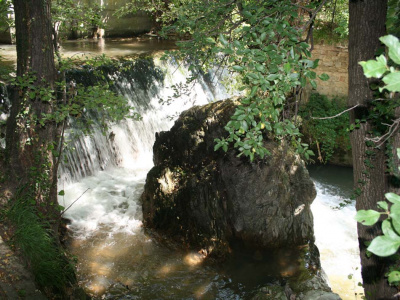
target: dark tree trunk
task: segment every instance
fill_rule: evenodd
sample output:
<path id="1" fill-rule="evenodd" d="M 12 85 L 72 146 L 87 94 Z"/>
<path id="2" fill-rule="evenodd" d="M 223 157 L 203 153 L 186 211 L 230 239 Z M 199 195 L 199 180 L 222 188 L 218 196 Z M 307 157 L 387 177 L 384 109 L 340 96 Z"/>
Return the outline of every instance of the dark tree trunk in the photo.
<path id="1" fill-rule="evenodd" d="M 50 114 L 54 112 L 56 101 L 54 97 L 55 82 L 57 74 L 54 61 L 50 7 L 51 0 L 14 0 L 14 7 L 16 24 L 17 58 L 17 76 L 25 84 L 29 82 L 26 78 L 31 78 L 31 82 L 26 86 L 16 85 L 11 98 L 12 106 L 7 126 L 6 141 L 6 162 L 8 163 L 9 177 L 12 186 L 19 188 L 21 193 L 21 186 L 33 196 L 38 206 L 50 219 L 56 219 L 53 210 L 56 206 L 57 184 L 57 173 L 54 152 L 57 148 L 56 142 L 58 134 L 57 123 L 48 121 L 44 124 L 39 122 L 44 114 Z M 40 91 L 48 93 L 53 98 L 47 99 Z"/>
<path id="2" fill-rule="evenodd" d="M 350 16 L 349 27 L 349 106 L 360 105 L 351 114 L 351 122 L 354 123 L 355 119 L 361 119 L 368 114 L 368 103 L 373 97 L 369 84 L 372 82 L 364 76 L 361 66 L 357 62 L 373 59 L 376 52 L 381 45 L 378 38 L 386 34 L 385 26 L 387 6 L 387 0 L 349 0 L 349 12 Z M 382 201 L 389 188 L 386 175 L 385 154 L 384 149 L 377 149 L 367 146 L 366 140 L 372 127 L 370 122 L 362 123 L 359 129 L 353 131 L 350 135 L 353 153 L 354 175 L 354 180 L 356 187 L 360 193 L 356 200 L 356 209 L 377 209 L 376 201 Z M 380 233 L 380 225 L 370 226 L 365 226 L 358 224 L 358 233 L 361 258 L 363 283 L 367 299 L 393 299 L 393 295 L 397 292 L 396 288 L 390 287 L 385 276 L 387 271 L 388 261 L 374 256 L 367 258 L 365 242 L 370 241 Z"/>

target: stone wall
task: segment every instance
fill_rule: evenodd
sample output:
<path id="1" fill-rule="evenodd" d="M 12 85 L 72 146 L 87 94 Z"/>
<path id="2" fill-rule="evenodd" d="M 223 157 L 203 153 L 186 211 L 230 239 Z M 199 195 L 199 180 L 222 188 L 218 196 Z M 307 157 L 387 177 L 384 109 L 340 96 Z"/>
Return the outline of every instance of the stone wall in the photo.
<path id="1" fill-rule="evenodd" d="M 347 46 L 325 45 L 314 45 L 314 48 L 312 52 L 312 59 L 320 59 L 318 68 L 316 68 L 317 74 L 327 73 L 330 77 L 329 81 L 324 81 L 317 79 L 318 86 L 316 91 L 322 95 L 333 96 L 348 96 L 348 50 Z"/>

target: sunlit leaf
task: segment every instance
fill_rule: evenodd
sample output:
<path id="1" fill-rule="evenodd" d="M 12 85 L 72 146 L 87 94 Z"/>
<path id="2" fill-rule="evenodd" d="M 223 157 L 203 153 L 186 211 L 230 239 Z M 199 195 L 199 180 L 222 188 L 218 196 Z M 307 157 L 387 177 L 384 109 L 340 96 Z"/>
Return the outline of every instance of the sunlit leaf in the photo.
<path id="1" fill-rule="evenodd" d="M 380 39 L 389 49 L 389 56 L 396 64 L 400 64 L 400 43 L 398 38 L 392 35 L 388 35 L 380 38 Z"/>
<path id="2" fill-rule="evenodd" d="M 385 196 L 386 199 L 392 203 L 396 203 L 400 204 L 400 196 L 394 193 L 386 193 Z"/>
<path id="3" fill-rule="evenodd" d="M 374 77 L 375 78 L 380 78 L 387 70 L 387 66 L 381 61 L 383 60 L 370 60 L 368 61 L 363 61 L 359 62 L 363 69 L 364 75 L 368 78 Z"/>
<path id="4" fill-rule="evenodd" d="M 394 92 L 400 92 L 400 72 L 393 72 L 395 73 L 386 74 L 388 75 L 384 76 L 382 80 L 383 80 L 385 84 L 386 84 L 384 88 L 385 88 L 389 91 Z"/>
<path id="5" fill-rule="evenodd" d="M 381 214 L 378 212 L 374 210 L 359 210 L 356 215 L 355 218 L 356 220 L 364 225 L 369 226 L 374 225 L 379 219 Z"/>
<path id="6" fill-rule="evenodd" d="M 389 273 L 388 279 L 389 283 L 393 283 L 398 282 L 400 281 L 400 272 L 398 271 L 393 271 Z"/>
<path id="7" fill-rule="evenodd" d="M 371 243 L 367 249 L 374 254 L 382 257 L 386 257 L 395 254 L 400 246 L 400 240 L 394 240 L 387 236 L 379 236 L 375 238 L 374 238 Z"/>
<path id="8" fill-rule="evenodd" d="M 386 236 L 394 240 L 400 240 L 400 236 L 395 232 L 393 227 L 392 226 L 391 222 L 387 219 L 382 222 L 382 231 L 384 234 Z"/>
<path id="9" fill-rule="evenodd" d="M 377 202 L 378 207 L 379 207 L 386 211 L 388 210 L 388 203 L 384 201 L 381 201 Z"/>

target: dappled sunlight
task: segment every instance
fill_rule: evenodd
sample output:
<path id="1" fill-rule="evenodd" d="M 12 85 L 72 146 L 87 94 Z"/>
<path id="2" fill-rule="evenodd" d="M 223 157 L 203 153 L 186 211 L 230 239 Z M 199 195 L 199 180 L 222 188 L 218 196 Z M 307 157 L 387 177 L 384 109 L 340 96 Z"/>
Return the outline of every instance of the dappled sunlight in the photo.
<path id="1" fill-rule="evenodd" d="M 184 263 L 187 265 L 192 267 L 200 265 L 204 260 L 205 258 L 206 257 L 202 254 L 201 254 L 194 252 L 192 252 L 188 254 L 184 257 Z"/>
<path id="2" fill-rule="evenodd" d="M 91 273 L 104 276 L 110 275 L 110 274 L 112 270 L 112 265 L 106 264 L 100 262 L 94 261 L 93 261 L 89 263 L 89 268 L 91 271 Z"/>
<path id="3" fill-rule="evenodd" d="M 170 273 L 175 271 L 176 269 L 176 265 L 170 264 L 172 263 L 167 263 L 158 270 L 157 275 L 157 276 L 164 277 L 168 276 Z"/>
<path id="4" fill-rule="evenodd" d="M 103 277 L 97 277 L 92 281 L 87 283 L 85 287 L 86 287 L 89 292 L 95 295 L 99 295 L 103 294 L 110 285 L 110 283 Z"/>
<path id="5" fill-rule="evenodd" d="M 208 298 L 204 298 L 206 294 L 210 289 L 212 285 L 210 281 L 209 283 L 205 283 L 195 290 L 194 295 L 195 299 L 206 299 Z"/>

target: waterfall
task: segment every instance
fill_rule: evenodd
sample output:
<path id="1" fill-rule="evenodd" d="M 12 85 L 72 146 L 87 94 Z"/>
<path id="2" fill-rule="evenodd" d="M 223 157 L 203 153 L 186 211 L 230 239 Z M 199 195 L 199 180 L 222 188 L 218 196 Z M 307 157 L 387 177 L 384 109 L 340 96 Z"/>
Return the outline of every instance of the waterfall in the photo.
<path id="1" fill-rule="evenodd" d="M 137 168 L 151 165 L 152 148 L 156 132 L 168 130 L 173 125 L 173 120 L 184 110 L 194 105 L 201 105 L 212 101 L 225 99 L 233 95 L 222 84 L 221 76 L 227 76 L 227 72 L 217 73 L 212 71 L 208 74 L 201 74 L 196 81 L 185 86 L 186 81 L 192 74 L 184 63 L 179 63 L 173 59 L 166 61 L 143 59 L 131 70 L 126 72 L 109 74 L 115 81 L 115 88 L 118 93 L 126 98 L 141 116 L 143 120 L 137 121 L 128 119 L 116 124 L 110 124 L 108 131 L 104 133 L 93 125 L 90 135 L 81 133 L 72 135 L 71 130 L 65 136 L 70 139 L 68 148 L 65 152 L 65 159 L 59 170 L 61 185 L 67 185 L 102 170 L 114 167 Z M 177 89 L 183 90 L 179 98 L 171 101 L 166 101 L 172 98 Z"/>
<path id="2" fill-rule="evenodd" d="M 167 298 L 181 299 L 209 297 L 215 299 L 240 299 L 248 297 L 254 292 L 254 286 L 244 288 L 243 282 L 254 282 L 270 277 L 267 265 L 246 262 L 237 269 L 237 275 L 228 275 L 210 268 L 187 265 L 186 254 L 162 247 L 145 234 L 141 226 L 141 208 L 138 200 L 143 190 L 146 175 L 152 166 L 152 149 L 156 132 L 170 129 L 177 114 L 194 105 L 202 105 L 214 100 L 227 98 L 232 94 L 220 83 L 223 78 L 210 74 L 201 76 L 191 87 L 187 94 L 182 85 L 191 74 L 186 67 L 173 60 L 165 61 L 155 60 L 154 69 L 147 69 L 145 76 L 139 72 L 128 74 L 112 74 L 116 79 L 116 90 L 130 101 L 142 117 L 141 121 L 125 120 L 117 124 L 112 124 L 105 134 L 95 127 L 91 135 L 82 134 L 71 142 L 73 150 L 66 152 L 66 162 L 60 168 L 60 189 L 65 189 L 65 195 L 59 197 L 59 203 L 68 209 L 64 215 L 72 221 L 70 228 L 75 238 L 70 249 L 79 259 L 79 278 L 87 291 L 95 296 L 111 299 L 116 295 L 128 295 L 142 299 L 153 299 L 163 295 Z M 355 212 L 354 206 L 340 210 L 332 209 L 344 199 L 348 199 L 348 195 L 342 195 L 330 185 L 315 178 L 318 194 L 312 208 L 315 218 L 316 243 L 321 251 L 322 265 L 326 270 L 336 292 L 344 299 L 355 299 L 354 293 L 363 292 L 356 286 L 360 280 L 357 240 L 353 216 Z M 183 93 L 180 98 L 168 104 L 161 104 L 160 99 L 167 100 L 174 92 L 173 86 L 181 88 Z M 351 280 L 346 277 L 351 273 L 356 276 Z M 242 278 L 236 281 L 235 276 Z"/>

